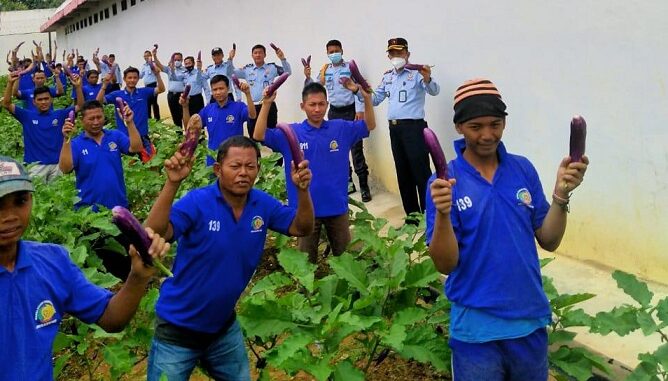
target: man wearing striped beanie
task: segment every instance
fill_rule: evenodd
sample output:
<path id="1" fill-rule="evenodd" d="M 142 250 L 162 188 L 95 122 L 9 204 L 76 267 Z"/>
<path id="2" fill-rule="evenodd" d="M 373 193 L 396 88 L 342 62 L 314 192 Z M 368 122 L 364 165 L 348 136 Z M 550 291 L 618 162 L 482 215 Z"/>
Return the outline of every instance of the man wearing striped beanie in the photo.
<path id="1" fill-rule="evenodd" d="M 506 107 L 496 86 L 488 79 L 475 79 L 464 83 L 454 94 L 454 120 L 456 131 L 464 137 L 454 142 L 457 158 L 448 163 L 449 180 L 429 178 L 427 194 L 427 240 L 431 257 L 439 271 L 448 275 L 444 289 L 451 303 L 450 345 L 452 349 L 453 376 L 455 380 L 546 380 L 548 375 L 546 326 L 551 322 L 550 305 L 543 291 L 538 256 L 534 238 L 543 249 L 553 252 L 559 246 L 566 227 L 569 193 L 580 185 L 589 161 L 585 155 L 581 162 L 571 162 L 566 156 L 559 165 L 552 203 L 548 203 L 536 170 L 528 159 L 507 152 L 501 140 L 506 123 Z"/>

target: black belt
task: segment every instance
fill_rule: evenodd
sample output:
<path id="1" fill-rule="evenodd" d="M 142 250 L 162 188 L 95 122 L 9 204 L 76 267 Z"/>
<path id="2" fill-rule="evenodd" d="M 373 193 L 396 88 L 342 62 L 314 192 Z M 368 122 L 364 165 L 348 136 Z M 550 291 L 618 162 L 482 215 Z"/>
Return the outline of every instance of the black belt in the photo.
<path id="1" fill-rule="evenodd" d="M 353 102 L 352 104 L 344 106 L 338 106 L 330 105 L 330 109 L 333 111 L 338 112 L 343 112 L 350 111 L 355 109 L 355 105 Z"/>
<path id="2" fill-rule="evenodd" d="M 392 125 L 402 125 L 409 124 L 424 123 L 424 119 L 397 119 L 393 120 L 389 120 L 389 124 Z"/>
<path id="3" fill-rule="evenodd" d="M 236 314 L 233 312 L 229 318 L 224 323 L 220 330 L 214 333 L 208 333 L 195 331 L 175 325 L 164 320 L 157 316 L 156 317 L 155 337 L 159 340 L 170 344 L 192 349 L 196 349 L 203 350 L 207 348 L 220 337 L 226 333 L 236 320 Z"/>
<path id="4" fill-rule="evenodd" d="M 182 92 L 183 91 L 174 92 L 176 91 L 168 91 L 168 94 L 181 94 Z"/>

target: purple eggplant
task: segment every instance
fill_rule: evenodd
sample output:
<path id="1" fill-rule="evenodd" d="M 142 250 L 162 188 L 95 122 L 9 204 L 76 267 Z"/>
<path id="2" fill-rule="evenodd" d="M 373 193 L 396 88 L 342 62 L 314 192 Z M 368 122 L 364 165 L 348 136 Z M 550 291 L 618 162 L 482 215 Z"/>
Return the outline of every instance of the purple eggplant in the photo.
<path id="1" fill-rule="evenodd" d="M 302 150 L 301 150 L 299 141 L 296 135 L 290 125 L 283 123 L 278 123 L 276 126 L 285 136 L 288 142 L 294 165 L 297 167 L 304 159 Z"/>
<path id="2" fill-rule="evenodd" d="M 270 44 L 271 48 L 275 50 L 276 51 L 280 50 L 279 49 L 273 42 L 271 43 Z"/>
<path id="3" fill-rule="evenodd" d="M 156 43 L 153 45 L 155 49 L 159 49 L 158 48 L 159 45 Z"/>
<path id="4" fill-rule="evenodd" d="M 440 145 L 436 135 L 432 130 L 428 128 L 424 128 L 423 131 L 424 140 L 433 162 L 436 170 L 437 177 L 441 179 L 447 180 L 448 176 L 448 172 L 446 159 L 442 149 Z"/>
<path id="5" fill-rule="evenodd" d="M 71 79 L 73 78 L 73 74 L 69 68 L 65 65 L 63 65 L 66 76 Z"/>
<path id="6" fill-rule="evenodd" d="M 415 70 L 421 70 L 425 65 L 409 63 L 408 63 L 403 66 L 404 69 Z"/>
<path id="7" fill-rule="evenodd" d="M 150 60 L 148 63 L 151 69 L 151 71 L 155 72 L 157 70 L 154 61 Z"/>
<path id="8" fill-rule="evenodd" d="M 306 59 L 302 58 L 301 57 L 301 61 L 304 67 L 308 67 L 308 65 Z"/>
<path id="9" fill-rule="evenodd" d="M 187 84 L 186 84 L 183 91 L 181 96 L 186 99 L 188 99 L 189 94 L 191 89 L 191 85 Z"/>
<path id="10" fill-rule="evenodd" d="M 234 85 L 238 88 L 240 89 L 241 85 L 240 81 L 236 75 L 237 74 L 232 74 L 231 77 L 232 80 Z"/>
<path id="11" fill-rule="evenodd" d="M 149 249 L 151 245 L 152 241 L 149 237 L 145 229 L 132 213 L 122 206 L 115 206 L 112 210 L 112 221 L 135 248 L 139 254 L 144 264 L 148 266 L 154 266 L 171 278 L 173 275 L 170 270 L 165 267 L 159 260 L 153 258 L 149 253 Z"/>
<path id="12" fill-rule="evenodd" d="M 236 50 L 236 43 L 233 43 L 233 50 Z"/>
<path id="13" fill-rule="evenodd" d="M 351 74 L 352 79 L 361 86 L 365 91 L 369 92 L 373 89 L 371 87 L 361 74 L 361 73 L 355 61 L 350 59 L 349 63 L 349 67 Z"/>
<path id="14" fill-rule="evenodd" d="M 75 122 L 75 117 L 76 115 L 75 110 L 71 110 L 68 115 L 68 119 L 73 125 Z"/>
<path id="15" fill-rule="evenodd" d="M 115 98 L 116 106 L 120 111 L 121 114 L 124 114 L 125 103 L 123 99 L 121 97 L 117 97 Z"/>
<path id="16" fill-rule="evenodd" d="M 275 79 L 267 88 L 267 97 L 268 97 L 272 96 L 275 91 L 283 84 L 290 75 L 289 73 L 285 72 L 284 73 L 277 77 Z"/>
<path id="17" fill-rule="evenodd" d="M 37 47 L 39 47 L 39 44 L 35 41 L 37 40 L 32 40 L 33 44 Z"/>
<path id="18" fill-rule="evenodd" d="M 197 62 L 201 62 L 201 50 L 199 50 L 197 56 Z"/>
<path id="19" fill-rule="evenodd" d="M 202 123 L 199 114 L 194 114 L 190 119 L 187 127 L 184 141 L 179 145 L 179 151 L 184 157 L 188 158 L 192 158 L 198 145 L 202 127 Z"/>
<path id="20" fill-rule="evenodd" d="M 25 43 L 25 41 L 21 41 L 16 47 L 16 48 L 13 50 L 18 51 L 21 46 Z"/>
<path id="21" fill-rule="evenodd" d="M 308 65 L 310 66 L 311 59 L 311 55 L 309 55 L 306 60 L 307 64 Z"/>
<path id="22" fill-rule="evenodd" d="M 570 156 L 572 162 L 578 162 L 582 161 L 582 157 L 585 153 L 586 133 L 586 122 L 583 117 L 579 115 L 575 115 L 572 119 L 570 126 L 571 127 L 570 136 Z"/>

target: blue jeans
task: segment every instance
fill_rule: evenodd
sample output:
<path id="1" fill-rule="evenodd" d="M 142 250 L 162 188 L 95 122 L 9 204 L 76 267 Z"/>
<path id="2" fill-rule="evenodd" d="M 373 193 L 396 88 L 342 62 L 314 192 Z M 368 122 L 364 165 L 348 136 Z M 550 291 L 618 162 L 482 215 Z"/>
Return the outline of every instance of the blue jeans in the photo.
<path id="1" fill-rule="evenodd" d="M 201 361 L 201 366 L 216 380 L 250 381 L 249 363 L 242 333 L 239 324 L 235 321 L 226 333 L 204 350 L 186 348 L 153 339 L 149 355 L 147 377 L 148 381 L 159 381 L 162 375 L 166 376 L 168 381 L 187 381 L 198 362 Z"/>
<path id="2" fill-rule="evenodd" d="M 547 342 L 547 333 L 545 328 L 540 328 L 529 335 L 521 338 L 501 340 L 482 343 L 467 343 L 454 339 L 450 339 L 452 355 L 453 381 L 546 381 L 548 377 Z"/>

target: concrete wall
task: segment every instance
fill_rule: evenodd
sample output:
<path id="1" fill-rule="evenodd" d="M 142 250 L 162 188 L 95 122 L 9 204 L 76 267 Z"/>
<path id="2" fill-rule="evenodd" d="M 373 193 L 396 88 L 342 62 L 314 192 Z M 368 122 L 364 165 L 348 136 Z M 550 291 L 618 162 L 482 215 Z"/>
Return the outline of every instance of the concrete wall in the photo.
<path id="1" fill-rule="evenodd" d="M 344 42 L 344 57 L 357 59 L 371 84 L 377 84 L 389 64 L 385 54 L 386 39 L 399 35 L 408 39 L 413 62 L 433 64 L 433 78 L 442 85 L 441 95 L 427 98 L 427 119 L 438 134 L 449 158 L 453 156 L 451 141 L 457 136 L 452 126 L 452 92 L 466 79 L 481 76 L 492 78 L 502 93 L 510 111 L 504 140 L 509 150 L 530 157 L 541 175 L 546 194 L 551 195 L 558 162 L 568 153 L 569 118 L 575 113 L 584 115 L 590 125 L 587 152 L 592 162 L 585 184 L 574 193 L 568 231 L 560 252 L 582 259 L 621 269 L 665 283 L 668 278 L 668 173 L 668 105 L 666 65 L 668 58 L 666 46 L 668 3 L 661 1 L 566 1 L 538 2 L 527 0 L 500 2 L 477 0 L 462 2 L 426 1 L 414 2 L 383 0 L 323 2 L 296 0 L 288 3 L 232 1 L 147 0 L 116 16 L 60 39 L 65 44 L 91 53 L 98 45 L 105 52 L 116 51 L 119 63 L 139 65 L 143 51 L 158 41 L 163 60 L 177 49 L 193 55 L 201 48 L 208 62 L 210 47 L 221 45 L 227 53 L 234 41 L 238 47 L 236 67 L 250 62 L 250 47 L 255 43 L 275 42 L 282 47 L 297 73 L 282 87 L 278 101 L 281 121 L 302 120 L 298 95 L 302 82 L 300 58 L 313 53 L 316 68 L 326 60 L 323 43 L 334 37 Z M 387 126 L 382 122 L 366 143 L 371 171 L 389 190 L 397 192 Z M 386 104 L 377 107 L 378 120 L 385 120 Z M 273 52 L 269 52 L 268 61 L 274 60 Z"/>
<path id="2" fill-rule="evenodd" d="M 6 73 L 8 66 L 5 59 L 8 51 L 16 47 L 22 40 L 26 42 L 20 49 L 18 53 L 19 58 L 25 57 L 30 57 L 30 49 L 34 48 L 32 40 L 42 44 L 45 55 L 48 51 L 49 41 L 49 33 L 39 33 L 40 25 L 44 23 L 53 13 L 56 9 L 44 9 L 40 10 L 0 12 L 0 73 Z M 56 39 L 56 33 L 51 33 L 52 40 Z"/>

